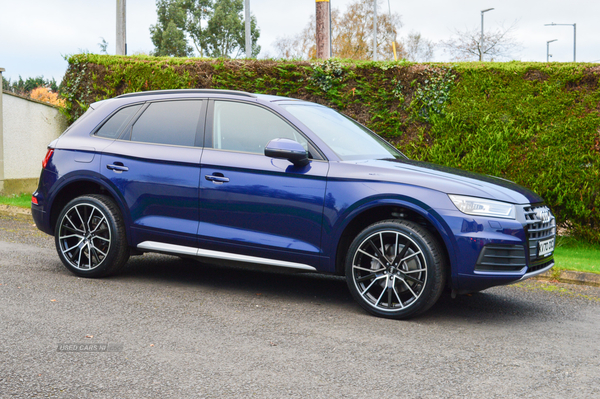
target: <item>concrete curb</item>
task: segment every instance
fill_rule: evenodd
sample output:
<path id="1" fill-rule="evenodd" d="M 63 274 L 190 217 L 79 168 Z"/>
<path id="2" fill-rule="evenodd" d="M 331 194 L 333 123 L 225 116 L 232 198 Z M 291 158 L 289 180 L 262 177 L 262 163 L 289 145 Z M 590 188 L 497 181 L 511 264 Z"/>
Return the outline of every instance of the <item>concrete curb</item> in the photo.
<path id="1" fill-rule="evenodd" d="M 557 281 L 565 283 L 586 285 L 595 286 L 600 286 L 600 274 L 579 272 L 567 270 L 551 270 L 533 278 L 535 279 L 549 281 Z M 0 215 L 31 219 L 31 210 L 29 209 L 6 205 L 0 205 Z"/>
<path id="2" fill-rule="evenodd" d="M 31 209 L 24 208 L 13 206 L 0 204 L 0 215 L 5 216 L 17 217 L 21 219 L 29 219 L 33 222 L 31 214 Z"/>
<path id="3" fill-rule="evenodd" d="M 574 284 L 588 285 L 593 286 L 600 286 L 600 274 L 592 273 L 588 273 L 575 271 L 565 270 L 557 270 L 555 271 L 551 270 L 536 277 L 536 279 L 550 281 L 557 281 L 565 283 Z"/>

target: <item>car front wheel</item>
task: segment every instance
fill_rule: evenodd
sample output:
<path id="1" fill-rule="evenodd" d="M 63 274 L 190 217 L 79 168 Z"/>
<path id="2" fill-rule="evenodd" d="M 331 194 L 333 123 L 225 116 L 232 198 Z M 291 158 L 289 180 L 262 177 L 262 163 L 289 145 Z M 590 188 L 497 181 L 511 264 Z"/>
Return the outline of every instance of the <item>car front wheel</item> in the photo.
<path id="1" fill-rule="evenodd" d="M 109 197 L 101 195 L 86 195 L 74 199 L 65 206 L 59 216 L 55 229 L 55 243 L 59 257 L 68 270 L 81 277 L 101 277 L 116 273 L 123 268 L 129 257 L 129 252 L 123 219 L 117 206 Z"/>
<path id="2" fill-rule="evenodd" d="M 350 246 L 346 260 L 345 271 L 348 286 L 354 298 L 367 311 L 378 316 L 397 319 L 403 319 L 422 313 L 431 307 L 439 298 L 443 290 L 445 281 L 445 268 L 444 259 L 439 245 L 433 235 L 422 227 L 409 221 L 399 220 L 389 220 L 373 224 L 362 231 L 354 240 Z"/>

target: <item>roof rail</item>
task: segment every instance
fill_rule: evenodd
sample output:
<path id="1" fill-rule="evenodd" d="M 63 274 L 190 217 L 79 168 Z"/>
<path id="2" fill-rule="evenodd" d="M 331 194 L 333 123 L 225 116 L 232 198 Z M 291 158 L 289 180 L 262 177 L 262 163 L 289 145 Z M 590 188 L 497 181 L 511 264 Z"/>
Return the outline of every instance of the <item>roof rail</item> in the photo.
<path id="1" fill-rule="evenodd" d="M 253 94 L 241 91 L 232 90 L 210 89 L 172 89 L 168 90 L 160 90 L 146 91 L 123 94 L 116 98 L 124 98 L 140 96 L 153 95 L 161 95 L 184 94 L 225 94 L 242 96 L 246 97 L 257 98 L 257 96 Z"/>

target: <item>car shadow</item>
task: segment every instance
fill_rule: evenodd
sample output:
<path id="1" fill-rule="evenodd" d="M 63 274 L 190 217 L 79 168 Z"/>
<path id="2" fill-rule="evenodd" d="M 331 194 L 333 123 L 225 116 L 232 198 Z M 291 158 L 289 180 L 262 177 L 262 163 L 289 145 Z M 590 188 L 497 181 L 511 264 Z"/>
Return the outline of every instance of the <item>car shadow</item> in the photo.
<path id="1" fill-rule="evenodd" d="M 192 259 L 182 259 L 177 257 L 165 255 L 148 254 L 141 257 L 134 257 L 130 259 L 125 270 L 115 278 L 140 279 L 167 284 L 177 284 L 207 288 L 214 290 L 224 290 L 232 292 L 258 294 L 274 297 L 284 297 L 291 300 L 300 301 L 315 301 L 315 297 L 320 302 L 340 305 L 347 304 L 353 304 L 353 300 L 349 292 L 344 278 L 337 276 L 289 271 L 285 269 L 271 268 L 250 268 L 239 266 L 227 266 L 197 261 Z"/>
<path id="2" fill-rule="evenodd" d="M 125 270 L 113 279 L 140 280 L 172 285 L 177 284 L 206 288 L 217 291 L 224 290 L 233 293 L 279 297 L 289 301 L 313 303 L 318 302 L 348 313 L 367 314 L 354 300 L 349 291 L 344 277 L 311 273 L 297 273 L 275 269 L 260 270 L 219 265 L 165 255 L 149 254 L 131 258 Z M 445 291 L 435 305 L 425 313 L 409 320 L 421 323 L 432 323 L 460 321 L 471 321 L 475 324 L 512 323 L 528 322 L 533 317 L 537 318 L 554 315 L 554 305 L 543 301 L 532 301 L 519 292 L 519 288 L 509 287 L 497 287 L 481 292 L 451 298 L 449 291 Z"/>

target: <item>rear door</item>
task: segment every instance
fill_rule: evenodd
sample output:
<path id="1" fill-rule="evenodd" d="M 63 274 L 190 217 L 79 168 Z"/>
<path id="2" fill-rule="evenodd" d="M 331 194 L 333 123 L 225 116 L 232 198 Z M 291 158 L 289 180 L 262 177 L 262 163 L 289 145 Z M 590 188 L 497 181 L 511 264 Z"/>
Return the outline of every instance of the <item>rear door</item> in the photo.
<path id="1" fill-rule="evenodd" d="M 297 129 L 269 109 L 256 104 L 215 99 L 209 106 L 205 148 L 203 153 L 200 181 L 201 193 L 199 235 L 200 254 L 214 255 L 212 251 L 227 253 L 214 256 L 236 260 L 235 254 L 242 255 L 238 260 L 249 261 L 248 256 L 263 259 L 262 263 L 275 264 L 268 260 L 282 260 L 279 265 L 303 268 L 307 265 L 318 269 L 321 259 L 321 226 L 328 165 L 327 161 L 312 159 L 307 167 L 296 167 L 286 160 L 269 158 L 264 155 L 264 148 L 272 138 L 291 138 L 310 148 L 309 142 Z"/>
<path id="2" fill-rule="evenodd" d="M 197 244 L 199 183 L 201 148 L 206 108 L 206 102 L 201 100 L 171 100 L 148 103 L 137 115 L 134 123 L 125 130 L 118 139 L 103 151 L 101 162 L 102 174 L 108 179 L 120 194 L 129 211 L 128 220 L 130 227 L 131 244 L 136 246 L 142 242 L 144 248 L 160 250 L 160 245 L 171 244 L 195 248 Z"/>

